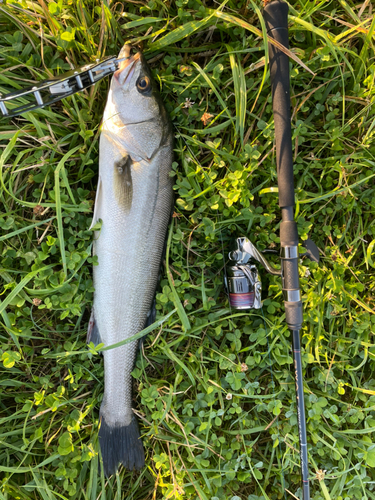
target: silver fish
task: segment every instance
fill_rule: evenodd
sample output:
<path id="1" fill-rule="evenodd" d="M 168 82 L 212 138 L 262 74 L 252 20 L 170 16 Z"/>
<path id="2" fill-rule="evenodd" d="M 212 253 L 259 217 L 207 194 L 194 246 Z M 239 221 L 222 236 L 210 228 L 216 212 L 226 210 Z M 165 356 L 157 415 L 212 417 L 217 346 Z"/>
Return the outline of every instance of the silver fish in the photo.
<path id="1" fill-rule="evenodd" d="M 119 58 L 127 57 L 113 76 L 104 113 L 99 150 L 99 176 L 93 220 L 93 225 L 101 218 L 102 224 L 100 232 L 95 232 L 94 254 L 98 256 L 98 265 L 94 267 L 94 303 L 88 331 L 88 342 L 103 343 L 108 346 L 124 340 L 136 334 L 153 321 L 152 308 L 172 205 L 172 184 L 170 174 L 173 150 L 173 134 L 167 114 L 143 56 L 139 52 L 130 57 L 130 45 L 125 45 L 119 54 Z M 137 352 L 138 341 L 133 342 L 104 352 L 104 366 L 105 370 L 104 397 L 101 405 L 99 438 L 105 475 L 113 474 L 121 463 L 128 469 L 140 469 L 144 464 L 144 452 L 136 418 L 132 410 L 132 372 Z"/>

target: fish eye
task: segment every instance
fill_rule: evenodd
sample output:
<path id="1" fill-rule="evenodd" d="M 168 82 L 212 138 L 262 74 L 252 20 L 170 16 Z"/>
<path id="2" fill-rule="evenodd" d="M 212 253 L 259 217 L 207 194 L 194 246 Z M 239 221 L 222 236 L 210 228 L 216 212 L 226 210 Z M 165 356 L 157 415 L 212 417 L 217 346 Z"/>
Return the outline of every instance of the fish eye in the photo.
<path id="1" fill-rule="evenodd" d="M 144 92 L 148 91 L 151 87 L 151 83 L 149 78 L 147 76 L 143 76 L 142 78 L 141 76 L 137 82 L 137 87 L 140 92 Z"/>

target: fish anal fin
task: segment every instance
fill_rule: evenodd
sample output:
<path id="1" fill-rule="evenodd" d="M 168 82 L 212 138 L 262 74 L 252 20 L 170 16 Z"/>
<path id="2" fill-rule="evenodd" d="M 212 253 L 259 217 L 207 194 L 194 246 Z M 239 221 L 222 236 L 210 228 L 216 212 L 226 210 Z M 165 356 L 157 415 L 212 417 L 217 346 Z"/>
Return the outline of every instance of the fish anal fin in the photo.
<path id="1" fill-rule="evenodd" d="M 145 328 L 146 328 L 156 321 L 156 316 L 156 296 L 155 296 L 151 307 L 147 315 L 146 321 L 144 327 Z"/>
<path id="2" fill-rule="evenodd" d="M 131 172 L 132 160 L 130 156 L 126 156 L 115 163 L 114 167 L 113 184 L 113 188 L 114 194 L 119 206 L 123 208 L 126 212 L 130 211 L 132 204 L 133 192 L 133 188 L 132 177 Z"/>
<path id="3" fill-rule="evenodd" d="M 153 301 L 153 302 L 149 311 L 143 328 L 145 329 L 153 323 L 155 322 L 156 318 L 156 296 L 155 294 Z M 142 351 L 142 347 L 148 335 L 145 335 L 139 339 L 139 350 Z"/>
<path id="4" fill-rule="evenodd" d="M 100 218 L 101 220 L 103 198 L 102 193 L 102 184 L 101 177 L 99 176 L 96 194 L 95 201 L 93 217 L 93 219 L 89 229 L 91 230 L 99 220 Z"/>
<path id="5" fill-rule="evenodd" d="M 102 343 L 102 342 L 97 324 L 95 320 L 94 312 L 94 308 L 92 310 L 89 322 L 87 334 L 87 339 L 86 341 L 88 345 L 91 342 L 93 342 L 95 346 L 96 346 Z"/>

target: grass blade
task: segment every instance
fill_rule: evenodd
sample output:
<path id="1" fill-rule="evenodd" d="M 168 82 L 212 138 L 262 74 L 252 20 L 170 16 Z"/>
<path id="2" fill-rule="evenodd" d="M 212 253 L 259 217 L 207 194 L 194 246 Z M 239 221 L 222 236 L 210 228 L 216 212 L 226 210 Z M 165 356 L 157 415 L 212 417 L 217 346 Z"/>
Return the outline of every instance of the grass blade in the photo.
<path id="1" fill-rule="evenodd" d="M 79 145 L 67 152 L 60 161 L 57 166 L 55 172 L 55 192 L 56 210 L 56 214 L 58 230 L 58 236 L 60 247 L 61 256 L 63 268 L 66 277 L 67 275 L 67 268 L 65 248 L 65 244 L 63 231 L 62 210 L 61 198 L 60 191 L 60 172 L 64 167 L 65 163 L 81 146 Z"/>
<path id="2" fill-rule="evenodd" d="M 166 270 L 168 278 L 169 285 L 172 291 L 174 305 L 176 309 L 183 326 L 184 331 L 189 331 L 191 328 L 190 322 L 183 306 L 178 295 L 173 282 L 173 278 L 169 266 L 169 256 L 172 237 L 173 231 L 173 223 L 170 226 L 168 238 L 167 242 L 166 255 Z"/>

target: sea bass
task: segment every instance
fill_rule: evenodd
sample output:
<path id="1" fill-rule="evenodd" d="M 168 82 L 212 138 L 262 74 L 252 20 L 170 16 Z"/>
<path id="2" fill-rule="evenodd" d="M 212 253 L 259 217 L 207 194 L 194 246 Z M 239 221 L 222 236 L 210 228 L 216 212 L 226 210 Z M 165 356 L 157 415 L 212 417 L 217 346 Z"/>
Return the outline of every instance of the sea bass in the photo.
<path id="1" fill-rule="evenodd" d="M 118 57 L 125 58 L 113 76 L 104 113 L 99 149 L 99 176 L 93 220 L 93 225 L 101 218 L 102 224 L 100 232 L 95 232 L 94 253 L 98 258 L 98 264 L 93 271 L 95 291 L 93 309 L 88 330 L 88 342 L 103 343 L 107 346 L 120 342 L 136 334 L 154 320 L 153 304 L 172 205 L 172 180 L 170 176 L 173 148 L 172 128 L 149 69 L 141 53 L 130 56 L 131 47 L 125 44 Z M 120 462 L 128 469 L 140 469 L 144 464 L 144 452 L 135 415 L 132 410 L 132 379 L 131 375 L 138 349 L 138 341 L 133 342 L 104 352 L 104 395 L 100 410 L 100 423 L 99 438 L 105 474 L 109 476 L 117 471 Z"/>

